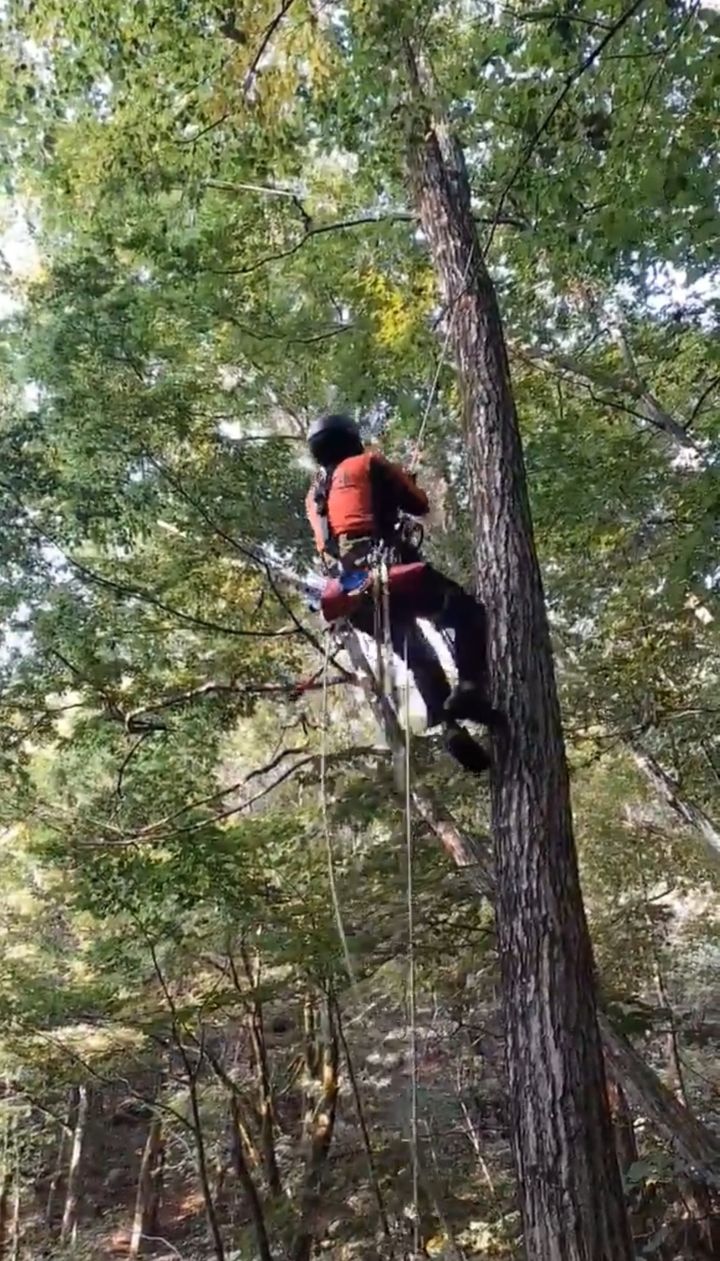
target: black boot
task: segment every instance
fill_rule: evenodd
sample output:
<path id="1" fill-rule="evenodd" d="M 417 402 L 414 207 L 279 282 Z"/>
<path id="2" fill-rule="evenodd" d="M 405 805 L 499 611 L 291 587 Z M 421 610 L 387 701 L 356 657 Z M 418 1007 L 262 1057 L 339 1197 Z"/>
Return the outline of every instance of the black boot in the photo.
<path id="1" fill-rule="evenodd" d="M 448 720 L 456 722 L 464 720 L 470 720 L 489 727 L 499 727 L 501 720 L 500 712 L 495 710 L 485 697 L 482 689 L 475 684 L 467 680 L 460 680 L 453 689 L 444 706 L 444 714 Z"/>
<path id="2" fill-rule="evenodd" d="M 454 759 L 468 772 L 479 775 L 488 770 L 491 764 L 491 758 L 481 744 L 474 740 L 466 730 L 454 723 L 448 723 L 445 730 L 444 737 L 445 747 Z"/>
<path id="3" fill-rule="evenodd" d="M 435 700 L 433 704 L 426 701 L 426 730 L 428 731 L 447 722 L 447 716 L 445 709 L 446 701 L 439 701 Z"/>

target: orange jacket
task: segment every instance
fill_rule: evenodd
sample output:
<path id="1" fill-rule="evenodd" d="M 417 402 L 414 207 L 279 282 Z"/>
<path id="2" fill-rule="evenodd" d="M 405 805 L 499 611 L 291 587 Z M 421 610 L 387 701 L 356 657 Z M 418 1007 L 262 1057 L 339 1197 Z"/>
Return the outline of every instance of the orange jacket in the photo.
<path id="1" fill-rule="evenodd" d="M 417 487 L 412 476 L 400 466 L 389 461 L 378 452 L 367 450 L 360 455 L 349 457 L 336 467 L 333 473 L 327 498 L 327 530 L 331 539 L 343 534 L 356 537 L 379 535 L 383 532 L 383 524 L 394 519 L 399 510 L 415 516 L 425 515 L 430 509 L 426 493 Z M 318 552 L 323 553 L 327 547 L 325 524 L 316 504 L 317 480 L 310 487 L 305 501 L 306 513 L 312 529 Z M 378 521 L 378 508 L 382 513 L 382 521 Z"/>

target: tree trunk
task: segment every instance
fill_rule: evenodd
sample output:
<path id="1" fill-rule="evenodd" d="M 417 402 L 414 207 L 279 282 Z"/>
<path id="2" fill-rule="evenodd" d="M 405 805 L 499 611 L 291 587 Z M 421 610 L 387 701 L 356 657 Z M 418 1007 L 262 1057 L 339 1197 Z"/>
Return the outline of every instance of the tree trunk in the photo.
<path id="1" fill-rule="evenodd" d="M 232 1132 L 232 1161 L 234 1170 L 246 1196 L 248 1208 L 254 1224 L 260 1261 L 273 1261 L 261 1203 L 254 1181 L 246 1161 L 241 1130 L 239 1103 L 236 1095 L 231 1095 Z"/>
<path id="2" fill-rule="evenodd" d="M 256 1082 L 258 1101 L 257 1109 L 258 1117 L 260 1148 L 267 1183 L 272 1196 L 282 1195 L 282 1186 L 275 1148 L 275 1118 L 273 1097 L 265 1036 L 263 1007 L 259 993 L 260 969 L 259 957 L 254 968 L 243 943 L 240 952 L 250 997 L 246 1002 L 248 1029 L 250 1039 L 252 1066 Z M 234 985 L 245 1002 L 245 995 L 238 976 L 234 959 L 230 953 L 229 961 Z"/>
<path id="3" fill-rule="evenodd" d="M 300 1203 L 300 1220 L 290 1251 L 290 1261 L 310 1261 L 317 1229 L 317 1215 L 322 1197 L 322 1178 L 333 1134 L 336 1113 L 338 1092 L 339 1044 L 333 1018 L 332 1005 L 329 1000 L 326 1009 L 326 1031 L 321 1048 L 312 1051 L 311 1060 L 320 1083 L 320 1096 L 316 1104 L 309 1111 L 306 1128 L 307 1151 L 306 1168 Z"/>
<path id="4" fill-rule="evenodd" d="M 231 1162 L 225 1159 L 223 1155 L 219 1155 L 215 1165 L 215 1177 L 213 1191 L 214 1200 L 219 1212 L 223 1211 L 226 1205 L 227 1181 L 227 1176 L 228 1172 L 231 1167 Z"/>
<path id="5" fill-rule="evenodd" d="M 368 1169 L 368 1179 L 373 1191 L 383 1232 L 388 1244 L 391 1245 L 392 1237 L 383 1194 L 378 1177 L 371 1139 L 348 1041 L 344 1030 L 341 1009 L 336 999 L 334 1005 L 338 1034 L 343 1052 L 356 1113 L 365 1151 Z"/>
<path id="6" fill-rule="evenodd" d="M 198 1042 L 198 1053 L 196 1063 L 192 1063 L 185 1042 L 174 998 L 159 961 L 155 945 L 149 940 L 148 945 L 157 979 L 164 996 L 171 1018 L 173 1040 L 183 1064 L 187 1080 L 193 1133 L 196 1151 L 198 1175 L 210 1237 L 217 1261 L 225 1261 L 225 1251 L 211 1188 L 197 1086 L 198 1075 L 205 1059 L 204 1035 Z"/>
<path id="7" fill-rule="evenodd" d="M 633 1109 L 648 1118 L 659 1135 L 670 1143 L 680 1156 L 706 1180 L 716 1178 L 720 1170 L 720 1143 L 682 1104 L 647 1065 L 626 1037 L 614 1028 L 608 1016 L 601 1011 L 599 1018 L 610 1075 L 625 1089 Z"/>
<path id="8" fill-rule="evenodd" d="M 611 1079 L 608 1082 L 608 1093 L 612 1118 L 614 1125 L 616 1148 L 620 1169 L 624 1174 L 638 1159 L 638 1152 L 633 1120 L 624 1091 L 616 1082 Z"/>
<path id="9" fill-rule="evenodd" d="M 511 389 L 504 337 L 493 284 L 486 269 L 473 217 L 463 154 L 443 123 L 434 123 L 427 111 L 413 54 L 408 52 L 408 65 L 418 112 L 410 147 L 410 167 L 418 214 L 433 257 L 447 313 L 463 401 L 464 431 L 473 505 L 476 561 L 488 610 L 492 700 L 507 722 L 494 742 L 491 786 L 498 932 L 505 1018 L 512 1135 L 527 1255 L 535 1261 L 623 1261 L 634 1254 L 616 1156 L 596 1014 L 593 958 L 580 890 L 570 805 L 568 776 L 543 591 L 533 537 L 521 443 Z"/>
<path id="10" fill-rule="evenodd" d="M 12 1185 L 12 1172 L 6 1168 L 0 1181 L 0 1258 L 5 1257 L 6 1253 L 6 1244 L 10 1193 Z"/>
<path id="11" fill-rule="evenodd" d="M 257 1168 L 262 1162 L 260 1153 L 257 1148 L 251 1131 L 242 1114 L 245 1106 L 243 1091 L 233 1079 L 220 1060 L 210 1049 L 206 1046 L 205 1055 L 217 1077 L 224 1084 L 230 1095 L 236 1099 L 236 1122 L 238 1131 L 244 1144 L 244 1149 L 253 1167 Z M 256 1123 L 259 1119 L 253 1111 L 253 1117 Z"/>
<path id="12" fill-rule="evenodd" d="M 705 851 L 709 860 L 716 865 L 720 862 L 720 832 L 710 817 L 698 806 L 681 795 L 679 785 L 654 757 L 636 743 L 631 743 L 630 747 L 636 764 L 650 784 L 659 798 L 685 823 L 696 831 L 704 843 Z"/>
<path id="13" fill-rule="evenodd" d="M 143 1154 L 138 1182 L 134 1219 L 129 1252 L 131 1258 L 139 1257 L 142 1247 L 143 1237 L 158 1235 L 158 1219 L 161 1195 L 164 1164 L 164 1146 L 162 1130 L 162 1118 L 158 1115 L 152 1119 Z"/>
<path id="14" fill-rule="evenodd" d="M 72 1144 L 67 1179 L 67 1190 L 60 1237 L 62 1242 L 74 1241 L 77 1231 L 77 1226 L 80 1180 L 83 1149 L 89 1104 L 87 1086 L 81 1085 L 77 1090 L 75 1102 L 75 1113 Z"/>
<path id="15" fill-rule="evenodd" d="M 67 1143 L 67 1130 L 63 1128 L 60 1135 L 55 1165 L 49 1186 L 45 1212 L 45 1221 L 48 1234 L 52 1231 L 56 1197 L 61 1182 Z"/>
<path id="16" fill-rule="evenodd" d="M 11 1261 L 18 1261 L 20 1253 L 20 1222 L 21 1188 L 19 1160 L 16 1161 L 14 1194 L 13 1203 L 13 1208 L 10 1232 L 11 1238 Z"/>
<path id="17" fill-rule="evenodd" d="M 717 1203 L 717 1192 L 713 1193 L 707 1185 L 693 1180 L 680 1179 L 681 1193 L 688 1216 L 685 1226 L 686 1235 L 694 1236 L 693 1242 L 701 1255 L 715 1260 L 720 1254 L 720 1216 Z"/>
<path id="18" fill-rule="evenodd" d="M 225 1261 L 225 1251 L 212 1193 L 208 1169 L 206 1151 L 198 1098 L 196 1078 L 190 1068 L 187 1057 L 183 1052 L 187 1070 L 190 1101 L 197 1158 L 198 1175 L 205 1208 L 206 1218 L 215 1256 L 218 1261 Z"/>
<path id="19" fill-rule="evenodd" d="M 258 998 L 253 996 L 249 1017 L 249 1030 L 254 1061 L 259 1101 L 260 1135 L 260 1146 L 267 1183 L 271 1194 L 278 1196 L 282 1194 L 282 1185 L 275 1152 L 274 1113 L 273 1100 L 265 1039 L 262 1006 Z"/>
<path id="20" fill-rule="evenodd" d="M 656 985 L 658 997 L 661 1006 L 667 1013 L 668 1024 L 667 1043 L 667 1074 L 669 1087 L 685 1107 L 689 1108 L 689 1101 L 684 1078 L 677 1025 L 669 996 L 665 986 L 659 963 L 656 968 Z"/>

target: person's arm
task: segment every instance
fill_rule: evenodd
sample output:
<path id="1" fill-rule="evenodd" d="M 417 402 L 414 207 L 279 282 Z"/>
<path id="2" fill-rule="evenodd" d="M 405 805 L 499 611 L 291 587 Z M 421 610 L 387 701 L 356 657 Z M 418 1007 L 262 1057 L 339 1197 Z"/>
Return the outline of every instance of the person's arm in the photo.
<path id="1" fill-rule="evenodd" d="M 416 485 L 414 477 L 399 465 L 392 463 L 379 453 L 373 452 L 372 459 L 373 474 L 378 480 L 383 490 L 392 495 L 397 506 L 402 511 L 414 516 L 425 516 L 429 510 L 429 501 L 426 493 Z"/>
<path id="2" fill-rule="evenodd" d="M 305 507 L 306 515 L 312 531 L 317 551 L 321 556 L 325 552 L 326 544 L 326 531 L 316 504 L 316 484 L 313 480 L 305 500 Z"/>

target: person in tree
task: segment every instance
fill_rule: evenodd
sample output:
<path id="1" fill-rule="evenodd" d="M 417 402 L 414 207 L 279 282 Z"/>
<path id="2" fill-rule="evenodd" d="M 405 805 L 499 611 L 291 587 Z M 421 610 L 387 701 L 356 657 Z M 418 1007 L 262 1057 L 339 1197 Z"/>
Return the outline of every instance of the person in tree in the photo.
<path id="1" fill-rule="evenodd" d="M 420 560 L 419 547 L 405 527 L 409 518 L 425 517 L 429 510 L 428 498 L 411 473 L 364 445 L 357 424 L 345 414 L 320 416 L 311 426 L 308 437 L 310 451 L 319 468 L 306 496 L 306 512 L 318 551 L 328 571 L 346 576 L 368 569 L 382 552 L 388 566 Z M 489 755 L 458 723 L 465 720 L 496 726 L 499 717 L 488 700 L 485 608 L 458 584 L 425 562 L 410 600 L 390 600 L 390 633 L 395 654 L 407 660 L 426 708 L 428 729 L 443 724 L 448 751 L 468 770 L 479 772 L 488 768 Z M 440 629 L 454 632 L 458 682 L 452 689 L 437 654 L 416 622 L 421 617 Z M 372 635 L 376 624 L 372 600 L 359 600 L 350 620 L 359 631 Z"/>

